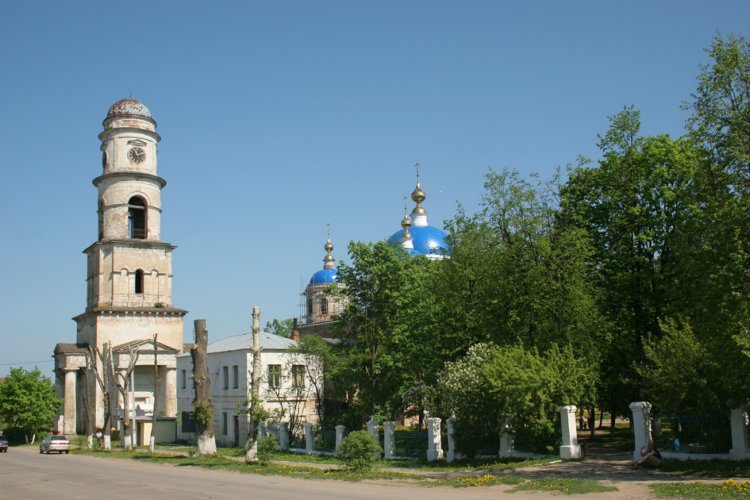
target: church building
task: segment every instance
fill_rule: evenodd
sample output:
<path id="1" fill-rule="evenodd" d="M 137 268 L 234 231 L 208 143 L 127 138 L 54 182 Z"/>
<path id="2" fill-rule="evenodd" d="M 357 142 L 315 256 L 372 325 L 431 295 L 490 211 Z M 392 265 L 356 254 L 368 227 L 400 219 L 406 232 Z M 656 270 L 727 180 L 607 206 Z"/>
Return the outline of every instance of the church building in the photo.
<path id="1" fill-rule="evenodd" d="M 176 247 L 161 240 L 161 191 L 167 182 L 157 174 L 157 145 L 160 140 L 155 121 L 147 107 L 136 99 L 122 99 L 110 107 L 101 131 L 102 173 L 92 180 L 98 192 L 98 239 L 83 251 L 87 262 L 85 311 L 74 318 L 77 328 L 76 343 L 58 343 L 54 350 L 57 395 L 65 399 L 62 414 L 56 421 L 57 430 L 67 435 L 84 432 L 87 406 L 95 412 L 95 425 L 100 428 L 104 423 L 104 398 L 93 372 L 89 370 L 91 353 L 104 351 L 106 346 L 111 350 L 113 371 L 122 383 L 129 383 L 129 406 L 137 411 L 127 417 L 150 421 L 154 407 L 159 417 L 173 420 L 176 416 L 176 356 L 183 348 L 183 318 L 188 311 L 175 308 L 172 302 L 172 252 Z M 119 395 L 113 403 L 113 426 L 123 415 L 123 397 Z M 129 381 L 124 381 L 132 357 L 136 360 Z"/>

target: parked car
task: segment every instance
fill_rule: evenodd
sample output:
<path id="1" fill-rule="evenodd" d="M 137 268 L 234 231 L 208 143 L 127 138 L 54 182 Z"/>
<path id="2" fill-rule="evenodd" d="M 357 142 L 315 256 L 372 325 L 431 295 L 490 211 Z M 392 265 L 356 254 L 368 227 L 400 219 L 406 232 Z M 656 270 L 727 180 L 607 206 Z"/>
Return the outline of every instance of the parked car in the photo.
<path id="1" fill-rule="evenodd" d="M 64 453 L 68 454 L 70 449 L 70 443 L 68 439 L 64 436 L 54 435 L 49 435 L 42 440 L 39 447 L 40 453 L 45 453 L 49 454 L 50 452 L 55 451 L 59 453 Z"/>
<path id="2" fill-rule="evenodd" d="M 8 442 L 6 437 L 1 435 L 0 436 L 0 452 L 7 453 L 8 447 Z"/>

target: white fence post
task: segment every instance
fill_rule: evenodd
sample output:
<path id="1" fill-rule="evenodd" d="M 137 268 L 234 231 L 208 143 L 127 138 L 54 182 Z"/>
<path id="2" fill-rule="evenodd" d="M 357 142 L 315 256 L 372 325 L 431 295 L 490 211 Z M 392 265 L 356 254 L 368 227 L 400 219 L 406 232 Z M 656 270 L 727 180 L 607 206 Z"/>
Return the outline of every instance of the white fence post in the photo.
<path id="1" fill-rule="evenodd" d="M 342 442 L 343 442 L 345 430 L 345 426 L 343 425 L 339 425 L 335 426 L 335 449 L 337 453 L 340 450 Z"/>
<path id="2" fill-rule="evenodd" d="M 279 422 L 278 428 L 278 432 L 279 446 L 282 451 L 289 451 L 289 441 L 288 422 Z"/>
<path id="3" fill-rule="evenodd" d="M 384 435 L 384 459 L 393 459 L 395 455 L 395 422 L 391 421 L 387 421 L 383 423 Z"/>
<path id="4" fill-rule="evenodd" d="M 313 454 L 314 448 L 314 444 L 313 423 L 305 423 L 304 427 L 305 439 L 305 450 L 308 455 Z"/>
<path id="5" fill-rule="evenodd" d="M 651 439 L 651 431 L 650 414 L 652 406 L 649 402 L 634 402 L 628 405 L 633 415 L 633 426 L 635 442 L 635 448 L 633 454 L 633 460 L 637 461 L 641 459 L 641 449 L 647 446 Z"/>
<path id="6" fill-rule="evenodd" d="M 581 448 L 577 441 L 576 418 L 576 413 L 577 407 L 574 405 L 568 405 L 558 408 L 561 416 L 562 440 L 562 446 L 560 446 L 560 458 L 565 459 L 581 458 Z"/>
<path id="7" fill-rule="evenodd" d="M 377 423 L 373 415 L 367 422 L 367 430 L 375 439 L 380 444 L 379 433 L 377 426 Z M 380 458 L 380 452 L 375 452 L 372 454 Z"/>
<path id="8" fill-rule="evenodd" d="M 427 419 L 428 427 L 428 439 L 427 462 L 443 459 L 443 452 L 441 442 L 441 419 L 436 417 L 431 417 Z"/>
<path id="9" fill-rule="evenodd" d="M 265 422 L 259 422 L 258 427 L 258 439 L 261 439 L 267 436 L 267 427 Z"/>
<path id="10" fill-rule="evenodd" d="M 455 449 L 454 428 L 454 418 L 453 417 L 446 419 L 447 431 L 448 442 L 447 461 L 448 463 L 452 463 L 456 457 Z"/>
<path id="11" fill-rule="evenodd" d="M 741 460 L 746 459 L 748 454 L 747 445 L 747 429 L 746 425 L 747 415 L 743 409 L 732 409 L 730 414 L 731 424 L 732 448 L 729 452 L 730 458 L 733 460 Z"/>
<path id="12" fill-rule="evenodd" d="M 506 418 L 503 423 L 500 435 L 500 447 L 498 453 L 498 458 L 510 458 L 513 452 L 514 444 L 513 436 L 510 432 L 510 419 Z"/>

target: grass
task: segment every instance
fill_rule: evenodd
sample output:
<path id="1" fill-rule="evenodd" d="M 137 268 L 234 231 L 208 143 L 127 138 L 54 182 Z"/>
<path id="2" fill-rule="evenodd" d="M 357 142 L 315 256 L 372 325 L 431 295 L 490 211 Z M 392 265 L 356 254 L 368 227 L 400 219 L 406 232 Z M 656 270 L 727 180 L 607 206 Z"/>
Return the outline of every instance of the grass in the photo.
<path id="1" fill-rule="evenodd" d="M 661 469 L 674 475 L 680 475 L 709 478 L 750 477 L 750 460 L 737 461 L 723 460 L 690 460 L 686 461 L 670 460 L 663 461 Z"/>
<path id="2" fill-rule="evenodd" d="M 656 496 L 663 497 L 694 498 L 720 498 L 725 499 L 746 498 L 750 497 L 750 481 L 737 481 L 730 479 L 721 483 L 713 484 L 696 482 L 684 483 L 663 483 L 651 485 L 651 489 Z"/>
<path id="3" fill-rule="evenodd" d="M 511 490 L 512 492 L 525 491 L 551 491 L 558 492 L 569 495 L 576 494 L 601 493 L 606 492 L 617 491 L 616 487 L 602 485 L 600 482 L 589 479 L 572 479 L 547 477 L 547 478 L 532 479 L 521 483 Z"/>
<path id="4" fill-rule="evenodd" d="M 236 459 L 240 449 L 221 448 L 217 455 L 200 457 L 166 452 L 152 454 L 141 450 L 130 451 L 114 450 L 109 452 L 77 449 L 74 453 L 134 460 L 143 462 L 169 464 L 180 466 L 190 466 L 247 473 L 313 479 L 341 480 L 345 481 L 382 480 L 411 481 L 425 487 L 444 486 L 459 488 L 504 485 L 515 485 L 514 491 L 529 490 L 557 491 L 566 494 L 610 491 L 614 489 L 600 485 L 596 481 L 576 479 L 550 479 L 528 480 L 508 474 L 473 474 L 456 478 L 437 478 L 419 474 L 413 474 L 382 469 L 383 467 L 392 468 L 392 463 L 381 462 L 376 469 L 366 472 L 354 472 L 344 469 L 336 468 L 314 467 L 312 463 L 329 465 L 341 462 L 336 459 L 284 453 L 275 453 L 274 460 L 309 461 L 312 465 L 266 464 L 248 464 Z M 411 464 L 410 466 L 433 470 L 437 472 L 491 470 L 500 471 L 515 467 L 535 465 L 542 461 L 480 461 L 449 467 L 435 467 L 425 464 Z"/>

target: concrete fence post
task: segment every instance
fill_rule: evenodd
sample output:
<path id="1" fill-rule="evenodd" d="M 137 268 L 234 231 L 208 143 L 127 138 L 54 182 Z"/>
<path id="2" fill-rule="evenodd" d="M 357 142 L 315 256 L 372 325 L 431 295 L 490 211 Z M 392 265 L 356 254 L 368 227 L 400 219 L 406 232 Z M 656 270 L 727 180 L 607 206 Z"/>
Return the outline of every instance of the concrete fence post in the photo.
<path id="1" fill-rule="evenodd" d="M 447 429 L 448 445 L 448 449 L 446 458 L 448 463 L 452 463 L 456 458 L 455 446 L 454 431 L 454 419 L 455 418 L 451 417 L 446 420 Z"/>
<path id="2" fill-rule="evenodd" d="M 258 427 L 258 439 L 261 439 L 267 436 L 267 426 L 265 422 L 259 422 Z"/>
<path id="3" fill-rule="evenodd" d="M 443 459 L 443 451 L 441 441 L 441 419 L 436 417 L 431 417 L 427 419 L 428 429 L 428 439 L 427 462 Z"/>
<path id="4" fill-rule="evenodd" d="M 395 456 L 395 422 L 391 421 L 387 421 L 383 423 L 384 435 L 384 459 L 393 459 Z"/>
<path id="5" fill-rule="evenodd" d="M 510 431 L 510 419 L 506 418 L 503 423 L 501 428 L 500 437 L 500 447 L 498 453 L 498 458 L 508 458 L 512 455 L 514 447 L 514 441 L 513 436 Z"/>
<path id="6" fill-rule="evenodd" d="M 633 454 L 633 460 L 637 461 L 641 459 L 641 449 L 647 447 L 651 439 L 651 426 L 650 417 L 652 405 L 647 402 L 634 402 L 628 405 L 633 415 L 633 424 L 635 447 Z"/>
<path id="7" fill-rule="evenodd" d="M 565 459 L 581 458 L 581 448 L 577 441 L 576 418 L 577 407 L 574 405 L 568 405 L 558 408 L 561 416 L 562 440 L 562 445 L 559 450 L 560 454 L 560 458 Z"/>
<path id="8" fill-rule="evenodd" d="M 742 409 L 732 409 L 730 415 L 732 447 L 729 452 L 730 458 L 733 460 L 742 460 L 748 458 L 747 437 L 747 413 Z"/>
<path id="9" fill-rule="evenodd" d="M 283 451 L 288 451 L 290 445 L 288 427 L 288 422 L 279 422 L 278 428 L 278 432 L 279 448 Z"/>
<path id="10" fill-rule="evenodd" d="M 374 416 L 370 416 L 372 417 L 366 423 L 367 427 L 367 431 L 373 436 L 378 443 L 380 443 L 379 434 L 377 423 Z M 376 452 L 373 454 L 380 458 L 380 452 Z"/>
<path id="11" fill-rule="evenodd" d="M 340 449 L 343 441 L 345 432 L 345 426 L 343 425 L 339 425 L 335 426 L 335 449 L 337 453 Z"/>
<path id="12" fill-rule="evenodd" d="M 304 427 L 305 439 L 305 450 L 308 455 L 313 454 L 314 448 L 314 444 L 313 423 L 305 423 Z"/>

